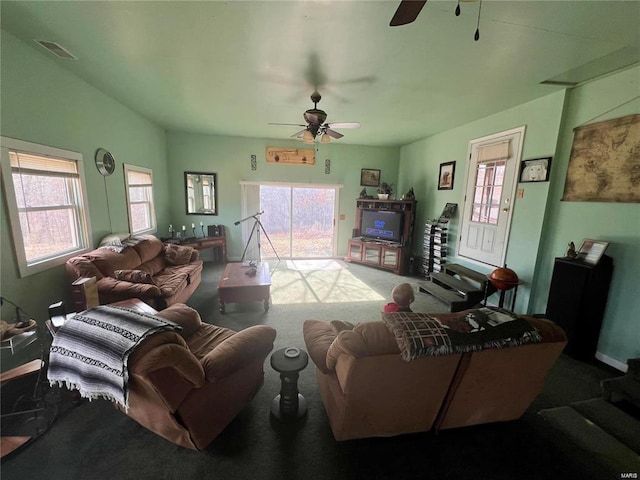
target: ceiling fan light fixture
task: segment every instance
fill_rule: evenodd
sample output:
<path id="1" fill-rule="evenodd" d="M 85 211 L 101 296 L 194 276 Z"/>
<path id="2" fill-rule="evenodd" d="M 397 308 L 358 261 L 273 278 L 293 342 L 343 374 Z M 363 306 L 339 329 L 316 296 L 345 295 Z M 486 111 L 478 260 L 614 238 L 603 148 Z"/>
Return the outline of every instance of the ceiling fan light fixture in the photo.
<path id="1" fill-rule="evenodd" d="M 330 141 L 330 136 L 326 133 L 324 133 L 321 139 L 321 143 L 329 143 Z"/>
<path id="2" fill-rule="evenodd" d="M 302 138 L 305 143 L 313 143 L 314 139 L 314 137 L 310 130 L 306 130 L 303 135 Z"/>

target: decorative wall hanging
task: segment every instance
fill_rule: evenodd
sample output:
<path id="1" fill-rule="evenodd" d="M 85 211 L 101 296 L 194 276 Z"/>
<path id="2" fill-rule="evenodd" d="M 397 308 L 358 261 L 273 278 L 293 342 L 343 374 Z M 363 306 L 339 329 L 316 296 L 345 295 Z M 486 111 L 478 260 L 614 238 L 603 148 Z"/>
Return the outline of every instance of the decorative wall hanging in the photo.
<path id="1" fill-rule="evenodd" d="M 365 168 L 361 170 L 361 175 L 360 186 L 372 186 L 377 187 L 380 182 L 380 175 L 381 171 L 378 169 L 369 169 Z"/>
<path id="2" fill-rule="evenodd" d="M 543 157 L 545 158 L 540 158 L 524 160 L 521 163 L 520 177 L 519 181 L 522 183 L 533 182 L 545 182 L 549 180 L 550 168 L 552 157 Z"/>
<path id="3" fill-rule="evenodd" d="M 294 164 L 297 165 L 315 165 L 315 152 L 311 149 L 296 149 L 276 147 L 267 147 L 267 154 L 266 158 L 268 163 Z"/>
<path id="4" fill-rule="evenodd" d="M 455 165 L 455 161 L 450 162 L 442 163 L 441 162 L 440 167 L 438 181 L 438 190 L 452 190 L 454 183 Z"/>
<path id="5" fill-rule="evenodd" d="M 257 159 L 256 155 L 251 155 L 251 170 L 253 171 L 257 170 Z"/>
<path id="6" fill-rule="evenodd" d="M 325 174 L 330 174 L 330 171 L 331 163 L 330 159 L 325 159 Z"/>
<path id="7" fill-rule="evenodd" d="M 579 127 L 574 129 L 574 138 L 568 168 L 563 197 L 564 201 L 620 202 L 631 203 L 640 203 L 640 114 L 632 115 Z"/>

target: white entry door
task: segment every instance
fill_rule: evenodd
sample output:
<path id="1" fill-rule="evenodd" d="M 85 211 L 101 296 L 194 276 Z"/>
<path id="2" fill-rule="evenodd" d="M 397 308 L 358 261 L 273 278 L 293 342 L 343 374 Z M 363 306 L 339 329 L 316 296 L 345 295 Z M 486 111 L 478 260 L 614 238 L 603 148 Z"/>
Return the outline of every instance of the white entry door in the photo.
<path id="1" fill-rule="evenodd" d="M 512 130 L 470 141 L 469 147 L 469 159 L 466 181 L 463 211 L 457 254 L 462 257 L 497 267 L 503 266 L 505 261 L 514 200 L 525 128 L 524 126 Z"/>

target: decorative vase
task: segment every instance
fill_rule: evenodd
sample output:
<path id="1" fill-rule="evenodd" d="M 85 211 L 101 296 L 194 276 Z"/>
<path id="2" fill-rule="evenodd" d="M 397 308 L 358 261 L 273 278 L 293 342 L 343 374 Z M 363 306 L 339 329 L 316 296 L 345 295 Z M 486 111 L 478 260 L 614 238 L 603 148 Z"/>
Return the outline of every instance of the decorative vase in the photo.
<path id="1" fill-rule="evenodd" d="M 379 194 L 381 193 L 377 194 L 378 195 L 378 199 L 383 200 L 387 200 L 389 196 L 389 194 Z"/>

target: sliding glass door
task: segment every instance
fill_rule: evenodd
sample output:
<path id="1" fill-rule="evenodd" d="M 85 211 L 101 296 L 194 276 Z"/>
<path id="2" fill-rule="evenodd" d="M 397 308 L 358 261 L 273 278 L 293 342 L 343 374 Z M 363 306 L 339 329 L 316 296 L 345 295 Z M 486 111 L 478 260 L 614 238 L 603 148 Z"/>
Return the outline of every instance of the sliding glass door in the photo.
<path id="1" fill-rule="evenodd" d="M 336 243 L 335 218 L 338 191 L 336 187 L 273 185 L 262 184 L 260 188 L 260 211 L 263 211 L 260 218 L 265 231 L 260 239 L 261 254 L 263 259 L 275 258 L 277 254 L 281 258 L 325 258 L 334 256 Z"/>

